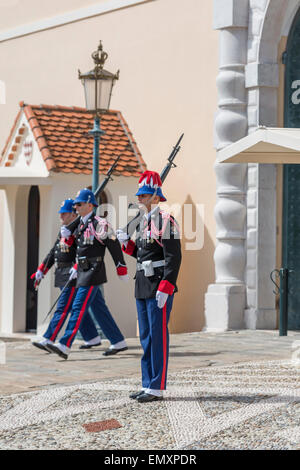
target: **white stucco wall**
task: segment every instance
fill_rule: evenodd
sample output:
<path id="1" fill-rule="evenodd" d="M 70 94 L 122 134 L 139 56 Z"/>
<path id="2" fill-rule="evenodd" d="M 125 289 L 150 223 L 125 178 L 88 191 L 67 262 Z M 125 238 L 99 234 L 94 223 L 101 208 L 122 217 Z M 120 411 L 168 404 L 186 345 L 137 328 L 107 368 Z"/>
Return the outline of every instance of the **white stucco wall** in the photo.
<path id="1" fill-rule="evenodd" d="M 4 204 L 5 196 L 4 191 L 2 190 L 0 190 L 0 220 L 3 221 Z M 3 232 L 2 226 L 0 229 L 0 260 L 2 260 Z M 0 286 L 2 285 L 3 269 L 3 264 L 4 263 L 0 262 Z M 0 304 L 0 332 L 1 330 L 2 317 L 1 312 L 1 302 Z"/>

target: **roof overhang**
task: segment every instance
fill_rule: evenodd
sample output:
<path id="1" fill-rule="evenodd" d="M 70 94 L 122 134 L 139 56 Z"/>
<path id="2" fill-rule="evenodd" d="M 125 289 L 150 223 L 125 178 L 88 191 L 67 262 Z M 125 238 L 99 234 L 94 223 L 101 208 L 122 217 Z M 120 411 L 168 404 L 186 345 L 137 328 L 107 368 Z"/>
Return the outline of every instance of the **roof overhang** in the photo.
<path id="1" fill-rule="evenodd" d="M 0 167 L 0 186 L 4 186 L 9 184 L 26 185 L 32 185 L 34 184 L 39 185 L 44 184 L 48 184 L 48 185 L 52 183 L 52 179 L 50 176 L 48 170 L 33 172 L 26 168 L 27 169 L 13 167 L 9 168 L 5 167 Z"/>
<path id="2" fill-rule="evenodd" d="M 262 126 L 247 136 L 217 152 L 217 161 L 220 163 L 247 163 L 280 164 L 300 164 L 300 128 L 268 128 Z"/>

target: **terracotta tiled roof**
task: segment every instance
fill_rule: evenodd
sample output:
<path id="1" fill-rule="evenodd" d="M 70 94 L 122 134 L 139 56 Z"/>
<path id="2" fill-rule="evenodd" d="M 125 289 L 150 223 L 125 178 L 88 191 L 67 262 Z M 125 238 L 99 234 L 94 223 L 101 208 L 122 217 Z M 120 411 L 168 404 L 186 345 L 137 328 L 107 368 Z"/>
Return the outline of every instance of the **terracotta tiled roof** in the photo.
<path id="1" fill-rule="evenodd" d="M 67 173 L 81 173 L 88 174 L 92 173 L 94 138 L 87 133 L 93 128 L 94 117 L 85 108 L 44 105 L 28 105 L 21 101 L 20 106 L 24 112 L 40 150 L 48 170 Z M 125 176 L 138 176 L 146 169 L 146 165 L 136 144 L 125 120 L 120 112 L 110 110 L 101 116 L 101 128 L 105 133 L 100 140 L 100 173 L 105 174 L 116 158 L 121 154 L 121 156 L 114 174 Z M 16 124 L 17 118 L 2 154 L 4 154 Z"/>

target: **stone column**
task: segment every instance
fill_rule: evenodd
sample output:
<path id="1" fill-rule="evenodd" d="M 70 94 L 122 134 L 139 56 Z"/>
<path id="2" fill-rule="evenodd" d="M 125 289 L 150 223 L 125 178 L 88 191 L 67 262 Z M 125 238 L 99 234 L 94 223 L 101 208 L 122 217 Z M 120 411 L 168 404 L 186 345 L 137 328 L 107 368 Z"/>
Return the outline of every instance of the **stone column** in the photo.
<path id="1" fill-rule="evenodd" d="M 215 214 L 217 230 L 216 236 L 218 241 L 214 256 L 216 277 L 215 283 L 210 285 L 205 296 L 205 305 L 206 331 L 224 331 L 230 329 L 244 328 L 244 314 L 246 298 L 246 289 L 244 277 L 246 261 L 246 249 L 245 245 L 246 231 L 246 207 L 245 203 L 246 189 L 247 164 L 221 164 L 215 163 L 215 168 L 217 179 L 217 203 L 215 209 Z M 214 0 L 214 28 L 220 30 L 220 62 L 217 83 L 219 96 L 218 111 L 215 122 L 216 149 L 220 150 L 245 136 L 248 130 L 247 111 L 247 96 L 245 86 L 245 66 L 247 62 L 248 16 L 249 5 L 247 0 Z"/>
<path id="2" fill-rule="evenodd" d="M 15 255 L 15 226 L 16 222 L 15 218 L 16 212 L 16 205 L 18 186 L 16 185 L 10 185 L 5 188 L 4 196 L 3 219 L 3 236 L 2 257 L 2 261 L 4 268 L 2 279 L 1 293 L 1 311 L 2 315 L 1 324 L 1 333 L 12 333 L 14 330 L 14 303 L 15 281 L 15 266 L 16 262 Z"/>

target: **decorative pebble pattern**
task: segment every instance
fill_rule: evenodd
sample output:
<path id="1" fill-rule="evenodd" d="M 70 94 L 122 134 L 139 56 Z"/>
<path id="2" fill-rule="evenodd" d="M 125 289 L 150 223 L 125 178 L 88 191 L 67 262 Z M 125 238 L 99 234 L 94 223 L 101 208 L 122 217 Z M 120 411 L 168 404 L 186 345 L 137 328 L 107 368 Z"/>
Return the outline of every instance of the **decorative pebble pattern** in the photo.
<path id="1" fill-rule="evenodd" d="M 153 449 L 182 449 L 186 450 L 211 449 L 300 449 L 300 370 L 287 360 L 250 363 L 210 367 L 169 374 L 169 386 L 163 401 L 143 404 L 129 398 L 129 393 L 139 389 L 139 377 L 61 387 L 52 387 L 42 391 L 11 395 L 0 398 L 0 449 Z M 85 431 L 83 424 L 116 420 L 121 427 L 92 433 Z"/>

